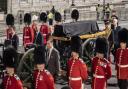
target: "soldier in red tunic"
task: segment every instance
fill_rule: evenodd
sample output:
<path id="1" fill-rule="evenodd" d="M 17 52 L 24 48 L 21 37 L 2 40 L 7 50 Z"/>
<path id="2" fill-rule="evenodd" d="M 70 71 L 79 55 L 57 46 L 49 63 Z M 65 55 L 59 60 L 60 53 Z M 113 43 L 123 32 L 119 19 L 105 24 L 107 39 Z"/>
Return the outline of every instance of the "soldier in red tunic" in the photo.
<path id="1" fill-rule="evenodd" d="M 115 54 L 116 58 L 116 67 L 117 73 L 118 85 L 120 89 L 128 89 L 128 47 L 127 49 L 128 43 L 128 30 L 124 28 L 120 31 L 119 31 L 118 35 L 119 47 L 116 51 L 116 56 Z"/>
<path id="2" fill-rule="evenodd" d="M 12 14 L 8 14 L 6 18 L 6 23 L 8 27 L 6 30 L 7 38 L 7 40 L 11 38 L 11 34 L 9 34 L 10 28 L 11 30 L 14 25 L 14 16 Z"/>
<path id="3" fill-rule="evenodd" d="M 71 43 L 72 54 L 71 52 L 72 57 L 69 59 L 67 64 L 68 68 L 68 73 L 69 81 L 69 85 L 71 89 L 83 89 L 82 86 L 82 82 L 87 79 L 88 74 L 87 73 L 87 67 L 83 60 L 79 57 L 81 44 L 80 41 L 82 40 L 77 36 L 73 37 L 72 36 Z"/>
<path id="4" fill-rule="evenodd" d="M 35 87 L 34 85 L 35 88 L 33 89 L 55 89 L 54 82 L 54 80 L 51 74 L 49 74 L 51 73 L 46 70 L 45 69 L 45 48 L 41 46 L 39 46 L 35 48 L 34 53 L 34 62 L 36 65 L 37 69 L 35 70 L 34 71 L 34 83 Z"/>
<path id="5" fill-rule="evenodd" d="M 3 61 L 6 68 L 7 74 L 3 79 L 2 86 L 3 84 L 3 88 L 1 89 L 23 89 L 23 86 L 21 81 L 17 75 L 15 73 L 16 61 L 17 57 L 17 53 L 15 49 L 11 48 L 6 48 L 8 49 L 5 49 L 3 57 Z"/>
<path id="6" fill-rule="evenodd" d="M 93 59 L 92 57 L 92 71 L 93 75 L 92 84 L 92 89 L 105 89 L 107 88 L 106 84 L 107 86 L 107 79 L 108 79 L 110 78 L 112 74 L 111 70 L 110 63 L 108 60 L 107 56 L 108 52 L 108 43 L 106 39 L 104 38 L 97 38 L 96 41 L 96 45 L 95 52 L 96 50 L 96 55 Z"/>
<path id="7" fill-rule="evenodd" d="M 46 45 L 49 33 L 49 28 L 47 24 L 47 14 L 43 12 L 42 12 L 40 16 L 40 20 L 42 21 L 42 24 L 40 28 L 40 31 L 43 36 L 44 40 L 44 45 Z"/>
<path id="8" fill-rule="evenodd" d="M 25 28 L 24 26 L 23 31 L 23 43 L 25 50 L 29 49 L 33 43 L 33 34 L 32 29 L 29 25 L 31 24 L 31 15 L 28 13 L 26 13 L 24 17 Z"/>

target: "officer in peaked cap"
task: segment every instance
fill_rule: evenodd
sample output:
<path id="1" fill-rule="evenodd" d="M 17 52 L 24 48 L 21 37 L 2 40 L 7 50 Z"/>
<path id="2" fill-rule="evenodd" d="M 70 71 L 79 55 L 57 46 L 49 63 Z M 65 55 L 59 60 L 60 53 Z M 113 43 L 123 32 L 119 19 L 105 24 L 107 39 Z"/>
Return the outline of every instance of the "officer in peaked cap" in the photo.
<path id="1" fill-rule="evenodd" d="M 74 9 L 71 14 L 71 18 L 76 21 L 79 19 L 79 11 L 76 9 Z"/>
<path id="2" fill-rule="evenodd" d="M 35 46 L 34 53 L 34 62 L 37 68 L 38 69 L 34 70 L 34 79 L 35 83 L 34 81 L 35 87 L 34 85 L 35 88 L 33 89 L 55 89 L 54 82 L 54 80 L 52 76 L 49 71 L 45 70 L 45 47 L 41 46 L 37 46 L 36 48 Z"/>
<path id="3" fill-rule="evenodd" d="M 43 37 L 43 41 L 44 45 L 46 45 L 48 37 L 50 33 L 50 31 L 49 27 L 47 23 L 47 14 L 44 12 L 43 11 L 40 15 L 40 21 L 42 21 L 42 24 L 40 28 L 40 31 Z"/>
<path id="4" fill-rule="evenodd" d="M 92 71 L 93 75 L 92 84 L 92 89 L 102 89 L 106 88 L 106 84 L 107 78 L 108 80 L 111 76 L 112 75 L 111 70 L 110 63 L 107 58 L 106 55 L 107 55 L 108 47 L 108 43 L 106 38 L 97 38 L 96 40 L 96 44 L 95 49 L 96 55 L 93 59 L 92 57 Z"/>
<path id="5" fill-rule="evenodd" d="M 71 89 L 83 89 L 82 84 L 83 80 L 86 80 L 88 75 L 87 72 L 87 67 L 83 60 L 79 57 L 80 53 L 79 55 L 81 47 L 81 41 L 80 37 L 76 36 L 75 36 L 71 38 L 71 47 L 72 45 L 71 49 L 72 49 L 71 57 L 68 61 L 67 63 L 69 76 L 68 75 L 69 81 L 69 85 Z"/>
<path id="6" fill-rule="evenodd" d="M 118 39 L 119 47 L 116 51 L 116 55 L 115 53 L 116 57 L 116 61 L 115 59 L 116 63 L 117 77 L 118 81 L 118 85 L 120 89 L 128 89 L 128 29 L 124 28 L 122 28 L 118 33 Z"/>
<path id="7" fill-rule="evenodd" d="M 23 29 L 23 44 L 26 52 L 29 48 L 30 48 L 33 43 L 34 39 L 34 34 L 32 28 L 30 27 L 31 21 L 31 14 L 30 13 L 26 13 L 24 16 L 24 20 L 25 26 Z"/>
<path id="8" fill-rule="evenodd" d="M 7 35 L 7 39 L 10 39 L 11 35 L 10 33 L 9 35 L 9 32 L 12 28 L 14 25 L 14 16 L 12 14 L 8 14 L 6 18 L 6 24 L 8 27 L 6 30 Z"/>
<path id="9" fill-rule="evenodd" d="M 3 59 L 4 65 L 6 68 L 7 74 L 3 79 L 3 84 L 2 82 L 3 88 L 4 89 L 23 89 L 22 83 L 18 76 L 15 74 L 17 58 L 17 53 L 15 49 L 13 48 L 8 48 L 4 50 Z"/>

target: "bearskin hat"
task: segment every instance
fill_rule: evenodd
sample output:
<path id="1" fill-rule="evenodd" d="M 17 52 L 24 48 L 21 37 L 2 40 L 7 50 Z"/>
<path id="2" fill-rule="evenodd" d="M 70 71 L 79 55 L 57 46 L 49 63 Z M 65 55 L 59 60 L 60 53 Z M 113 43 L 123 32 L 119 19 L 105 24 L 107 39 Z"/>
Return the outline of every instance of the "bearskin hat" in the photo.
<path id="1" fill-rule="evenodd" d="M 76 9 L 74 9 L 71 14 L 71 18 L 76 20 L 76 22 L 79 18 L 79 11 Z"/>
<path id="2" fill-rule="evenodd" d="M 5 66 L 5 67 L 9 67 L 14 68 L 16 67 L 17 59 L 17 53 L 15 49 L 11 47 L 6 49 L 5 48 L 3 55 L 3 62 Z"/>
<path id="3" fill-rule="evenodd" d="M 73 36 L 71 39 L 71 50 L 74 52 L 76 52 L 80 54 L 81 52 L 81 47 L 82 49 L 81 45 L 82 41 L 80 37 L 78 36 Z"/>
<path id="4" fill-rule="evenodd" d="M 44 12 L 43 11 L 40 15 L 40 21 L 47 22 L 47 14 Z"/>
<path id="5" fill-rule="evenodd" d="M 45 64 L 45 47 L 43 46 L 37 46 L 36 48 L 35 46 L 34 53 L 34 63 L 37 64 Z"/>
<path id="6" fill-rule="evenodd" d="M 128 30 L 126 28 L 122 28 L 118 33 L 118 38 L 119 44 L 121 42 L 128 43 Z"/>
<path id="7" fill-rule="evenodd" d="M 6 18 L 6 24 L 9 25 L 13 26 L 14 24 L 14 16 L 12 14 L 8 14 Z"/>
<path id="8" fill-rule="evenodd" d="M 106 38 L 100 38 L 100 37 L 96 39 L 96 46 L 95 44 L 96 48 L 95 46 L 95 51 L 99 53 L 107 54 L 108 50 L 108 42 Z"/>
<path id="9" fill-rule="evenodd" d="M 24 23 L 27 23 L 29 26 L 31 23 L 31 14 L 30 13 L 26 13 L 24 16 Z"/>
<path id="10" fill-rule="evenodd" d="M 60 13 L 58 12 L 56 12 L 55 15 L 55 21 L 61 22 L 62 18 Z"/>

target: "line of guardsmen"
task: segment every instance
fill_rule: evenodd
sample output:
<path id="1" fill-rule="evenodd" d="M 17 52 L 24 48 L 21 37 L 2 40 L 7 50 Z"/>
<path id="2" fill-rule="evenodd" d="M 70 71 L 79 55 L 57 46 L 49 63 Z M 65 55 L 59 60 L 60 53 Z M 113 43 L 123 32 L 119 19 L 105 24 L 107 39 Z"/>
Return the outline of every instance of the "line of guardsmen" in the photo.
<path id="1" fill-rule="evenodd" d="M 95 50 L 96 54 L 95 57 L 92 58 L 92 74 L 93 72 L 92 84 L 91 88 L 94 89 L 106 89 L 107 87 L 107 80 L 112 77 L 111 64 L 110 57 L 108 57 L 109 49 L 109 44 L 107 39 L 103 37 L 99 37 L 96 39 L 96 43 Z M 80 37 L 76 36 L 75 36 L 71 38 L 71 50 L 72 50 L 70 59 L 67 62 L 67 72 L 69 89 L 83 89 L 83 83 L 88 77 L 88 69 L 84 61 L 80 58 L 81 50 L 81 41 Z M 128 55 L 128 47 L 127 49 L 128 41 L 128 30 L 124 28 L 118 32 L 118 49 L 117 47 L 114 57 L 115 55 L 116 61 L 115 59 L 117 74 L 118 84 L 120 89 L 127 89 L 128 87 Z M 48 72 L 45 68 L 45 46 L 41 44 L 39 45 L 37 45 L 34 50 L 34 62 L 36 66 L 36 67 L 33 73 L 34 81 L 34 85 L 33 83 L 34 89 L 55 89 L 54 80 L 54 79 L 50 72 Z M 23 89 L 23 83 L 15 73 L 16 68 L 17 54 L 15 49 L 11 47 L 8 47 L 8 48 L 4 50 L 4 56 L 3 54 L 4 64 L 6 68 L 7 74 L 3 79 L 2 85 L 2 89 Z M 34 33 L 31 27 L 30 26 L 31 21 L 30 14 L 26 13 L 25 16 L 24 21 L 26 24 L 23 31 L 23 44 L 25 48 L 30 44 L 32 44 L 33 40 L 33 35 L 35 35 L 31 33 Z M 77 10 L 75 10 L 72 15 L 72 16 L 77 22 L 79 14 Z M 41 18 L 43 15 L 43 21 L 46 22 L 46 17 L 45 13 L 41 13 Z M 59 22 L 61 21 L 60 18 L 61 18 L 60 13 L 57 21 Z M 33 29 L 35 29 L 38 27 L 34 26 L 33 25 Z M 49 28 L 45 26 L 43 27 L 41 26 L 41 28 L 47 28 Z M 59 25 L 58 29 L 62 28 Z M 6 37 L 9 37 L 10 34 L 6 34 L 9 35 Z M 47 35 L 47 31 L 46 33 L 42 32 Z"/>

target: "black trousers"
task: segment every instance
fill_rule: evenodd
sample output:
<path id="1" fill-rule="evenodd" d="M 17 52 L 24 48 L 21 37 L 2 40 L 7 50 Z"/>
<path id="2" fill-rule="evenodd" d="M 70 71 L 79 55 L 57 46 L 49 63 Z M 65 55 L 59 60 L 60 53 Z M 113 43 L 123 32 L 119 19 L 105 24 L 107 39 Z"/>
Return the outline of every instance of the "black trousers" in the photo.
<path id="1" fill-rule="evenodd" d="M 49 25 L 53 25 L 53 19 L 49 19 Z"/>
<path id="2" fill-rule="evenodd" d="M 118 85 L 120 89 L 128 89 L 128 80 L 126 79 L 118 79 Z"/>

